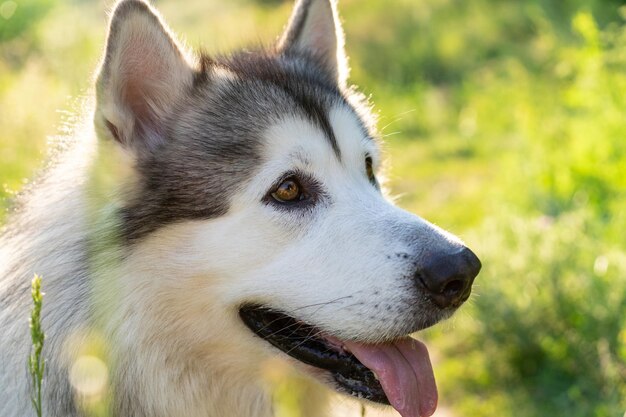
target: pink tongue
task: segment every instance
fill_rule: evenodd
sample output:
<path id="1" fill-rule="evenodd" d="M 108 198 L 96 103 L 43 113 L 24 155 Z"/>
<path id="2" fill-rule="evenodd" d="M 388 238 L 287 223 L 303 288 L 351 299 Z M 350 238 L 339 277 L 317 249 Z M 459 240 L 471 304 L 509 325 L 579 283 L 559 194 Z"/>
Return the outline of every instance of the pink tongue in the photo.
<path id="1" fill-rule="evenodd" d="M 393 343 L 374 345 L 343 341 L 346 348 L 362 363 L 376 374 L 391 405 L 404 417 L 417 417 L 430 416 L 435 412 L 438 398 L 433 371 L 428 352 L 424 344 L 409 337 L 407 337 Z"/>

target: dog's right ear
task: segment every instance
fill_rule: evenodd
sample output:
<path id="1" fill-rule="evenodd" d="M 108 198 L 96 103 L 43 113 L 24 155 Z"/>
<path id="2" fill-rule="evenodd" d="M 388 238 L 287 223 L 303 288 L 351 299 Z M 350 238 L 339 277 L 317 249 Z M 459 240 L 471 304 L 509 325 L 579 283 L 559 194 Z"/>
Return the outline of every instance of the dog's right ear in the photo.
<path id="1" fill-rule="evenodd" d="M 277 45 L 277 50 L 283 54 L 301 54 L 314 59 L 330 76 L 341 87 L 345 86 L 349 70 L 347 59 L 344 48 L 344 34 L 337 10 L 337 0 L 297 0 L 288 24 Z"/>
<path id="2" fill-rule="evenodd" d="M 138 154 L 151 152 L 164 141 L 165 119 L 172 113 L 192 84 L 194 72 L 185 54 L 160 18 L 157 12 L 147 3 L 141 0 L 123 0 L 116 5 L 112 14 L 105 54 L 96 85 L 96 103 L 95 123 L 99 134 L 111 137 L 119 142 L 126 148 Z"/>

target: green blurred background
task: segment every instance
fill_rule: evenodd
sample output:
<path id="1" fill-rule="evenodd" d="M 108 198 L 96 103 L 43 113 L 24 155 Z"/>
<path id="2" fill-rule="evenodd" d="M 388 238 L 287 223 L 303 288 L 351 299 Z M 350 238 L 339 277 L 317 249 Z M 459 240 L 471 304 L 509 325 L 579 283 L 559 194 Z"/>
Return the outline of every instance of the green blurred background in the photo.
<path id="1" fill-rule="evenodd" d="M 340 0 L 352 69 L 351 80 L 374 99 L 390 160 L 388 175 L 392 191 L 401 197 L 398 203 L 464 238 L 481 257 L 484 266 L 476 284 L 473 299 L 452 320 L 422 334 L 437 357 L 436 371 L 443 400 L 457 416 L 623 416 L 626 410 L 626 8 L 619 0 Z M 81 0 L 0 0 L 0 208 L 7 208 L 9 198 L 44 164 L 47 137 L 64 132 L 78 110 L 78 98 L 90 93 L 92 76 L 103 46 L 109 2 Z M 276 0 L 161 0 L 155 2 L 175 31 L 184 35 L 188 44 L 213 52 L 276 38 L 293 4 Z"/>

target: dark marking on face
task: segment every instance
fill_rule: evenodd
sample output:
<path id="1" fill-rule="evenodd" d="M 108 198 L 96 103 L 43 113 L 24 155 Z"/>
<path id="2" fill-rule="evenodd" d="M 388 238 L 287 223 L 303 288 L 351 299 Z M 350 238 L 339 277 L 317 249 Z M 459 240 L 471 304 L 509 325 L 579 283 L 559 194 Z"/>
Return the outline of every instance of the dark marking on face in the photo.
<path id="1" fill-rule="evenodd" d="M 335 105 L 342 104 L 349 108 L 349 104 L 332 80 L 316 68 L 314 62 L 288 59 L 268 51 L 260 51 L 215 58 L 202 57 L 201 66 L 194 78 L 194 86 L 165 124 L 166 128 L 159 147 L 137 159 L 138 185 L 130 191 L 128 202 L 120 211 L 123 233 L 130 244 L 166 225 L 185 220 L 210 219 L 225 215 L 229 210 L 232 197 L 242 190 L 263 163 L 263 136 L 269 127 L 287 117 L 306 117 L 321 129 L 339 159 L 340 151 L 328 117 L 329 111 Z M 236 75 L 230 78 L 218 78 L 217 67 Z M 301 139 L 294 137 L 294 143 Z"/>
<path id="2" fill-rule="evenodd" d="M 293 99 L 296 106 L 313 122 L 323 131 L 337 156 L 340 157 L 340 150 L 330 123 L 328 119 L 328 113 L 333 102 L 341 102 L 346 103 L 335 82 L 324 73 L 314 59 L 303 55 L 299 58 L 305 65 L 299 66 L 293 65 L 300 62 L 264 53 L 241 52 L 220 63 L 243 79 L 258 80 L 272 85 L 281 89 Z"/>

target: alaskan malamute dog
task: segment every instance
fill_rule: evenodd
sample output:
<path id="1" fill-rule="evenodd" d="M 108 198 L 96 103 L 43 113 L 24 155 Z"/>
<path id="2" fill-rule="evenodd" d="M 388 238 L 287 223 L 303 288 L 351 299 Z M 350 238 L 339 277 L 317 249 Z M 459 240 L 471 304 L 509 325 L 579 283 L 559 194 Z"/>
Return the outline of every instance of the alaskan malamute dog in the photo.
<path id="1" fill-rule="evenodd" d="M 118 417 L 271 417 L 271 395 L 261 374 L 268 359 L 289 364 L 311 378 L 311 389 L 329 393 L 335 391 L 372 402 L 390 404 L 404 417 L 430 416 L 436 408 L 437 394 L 431 365 L 425 345 L 407 336 L 450 316 L 467 299 L 481 264 L 475 255 L 456 238 L 387 200 L 377 175 L 381 161 L 375 123 L 365 99 L 346 83 L 347 69 L 343 37 L 334 0 L 299 0 L 283 35 L 273 47 L 223 56 L 191 55 L 180 46 L 154 9 L 142 0 L 122 0 L 113 11 L 105 54 L 97 79 L 92 128 L 79 129 L 40 181 L 23 196 L 0 241 L 0 416 L 23 417 L 31 414 L 26 361 L 29 349 L 30 280 L 34 272 L 43 275 L 45 348 L 44 412 L 47 417 L 85 416 L 86 391 L 75 389 L 73 367 L 94 333 L 107 343 L 109 412 Z"/>

